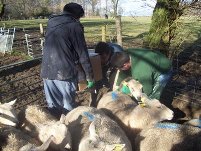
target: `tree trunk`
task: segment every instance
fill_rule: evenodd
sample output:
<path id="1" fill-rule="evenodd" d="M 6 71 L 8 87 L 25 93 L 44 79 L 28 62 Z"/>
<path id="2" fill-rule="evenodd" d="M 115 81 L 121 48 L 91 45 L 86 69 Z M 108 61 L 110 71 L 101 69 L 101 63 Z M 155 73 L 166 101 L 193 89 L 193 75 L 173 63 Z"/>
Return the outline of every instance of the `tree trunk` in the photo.
<path id="1" fill-rule="evenodd" d="M 157 49 L 167 56 L 169 55 L 168 49 L 169 50 L 170 43 L 175 34 L 176 25 L 175 22 L 179 17 L 182 13 L 183 12 L 179 10 L 179 1 L 175 0 L 157 0 L 157 3 L 154 9 L 154 14 L 153 12 L 152 20 L 149 32 L 147 36 L 145 37 L 144 42 L 145 46 L 149 47 L 153 49 Z"/>
<path id="2" fill-rule="evenodd" d="M 122 46 L 122 29 L 121 20 L 121 16 L 115 16 L 116 29 L 117 39 L 117 43 Z"/>
<path id="3" fill-rule="evenodd" d="M 1 0 L 0 3 L 0 19 L 2 19 L 3 15 L 4 15 L 5 5 L 3 0 Z"/>

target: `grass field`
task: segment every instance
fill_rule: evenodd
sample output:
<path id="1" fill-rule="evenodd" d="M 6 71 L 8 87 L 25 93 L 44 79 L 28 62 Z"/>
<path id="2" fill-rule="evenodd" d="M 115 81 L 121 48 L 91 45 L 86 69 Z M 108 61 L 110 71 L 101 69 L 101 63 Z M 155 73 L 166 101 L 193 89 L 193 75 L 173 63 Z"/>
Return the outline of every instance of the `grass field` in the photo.
<path id="1" fill-rule="evenodd" d="M 142 41 L 143 36 L 149 31 L 149 29 L 151 21 L 151 17 L 134 17 L 136 18 L 128 17 L 122 17 L 122 26 L 123 42 L 123 46 L 126 47 L 130 47 L 135 46 L 139 44 L 140 45 Z M 102 38 L 101 39 L 102 26 L 106 26 L 107 31 L 106 32 L 107 36 L 105 40 L 114 42 L 115 40 L 115 21 L 112 17 L 107 20 L 102 18 L 84 18 L 80 20 L 84 26 L 85 32 L 86 41 L 89 43 L 94 44 L 101 40 Z M 181 41 L 189 44 L 192 43 L 201 37 L 201 21 L 191 18 L 183 18 L 178 21 L 178 27 L 179 25 L 178 31 L 177 38 L 175 38 L 175 43 L 177 43 Z M 13 28 L 13 27 L 20 28 L 31 28 L 35 27 L 39 28 L 39 24 L 42 23 L 45 27 L 47 23 L 47 19 L 36 19 L 32 20 L 21 20 L 1 21 L 0 23 L 0 27 Z"/>

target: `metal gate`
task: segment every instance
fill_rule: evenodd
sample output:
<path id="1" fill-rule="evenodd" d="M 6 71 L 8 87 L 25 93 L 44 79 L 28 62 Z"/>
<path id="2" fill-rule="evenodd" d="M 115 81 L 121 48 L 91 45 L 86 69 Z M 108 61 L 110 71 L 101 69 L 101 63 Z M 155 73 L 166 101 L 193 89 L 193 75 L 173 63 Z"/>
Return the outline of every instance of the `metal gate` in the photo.
<path id="1" fill-rule="evenodd" d="M 11 28 L 7 29 L 1 27 L 0 30 L 0 53 L 4 53 L 3 54 L 7 53 L 11 53 L 12 51 L 13 42 L 15 33 L 15 28 Z"/>

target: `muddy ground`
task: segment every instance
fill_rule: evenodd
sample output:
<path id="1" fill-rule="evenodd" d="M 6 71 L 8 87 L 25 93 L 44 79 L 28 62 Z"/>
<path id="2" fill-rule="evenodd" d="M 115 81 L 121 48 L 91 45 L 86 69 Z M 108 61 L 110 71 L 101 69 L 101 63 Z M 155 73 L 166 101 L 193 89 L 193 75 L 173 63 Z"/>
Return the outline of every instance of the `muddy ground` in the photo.
<path id="1" fill-rule="evenodd" d="M 172 80 L 168 84 L 162 96 L 161 101 L 175 111 L 175 117 L 178 119 L 186 116 L 188 118 L 198 118 L 201 113 L 201 47 L 198 42 L 194 44 L 190 47 L 185 50 L 179 55 L 175 57 L 173 61 L 174 71 L 174 75 Z M 46 106 L 43 90 L 43 85 L 42 80 L 40 77 L 40 71 L 41 59 L 37 59 L 39 60 L 34 60 L 27 63 L 22 63 L 19 65 L 0 68 L 0 102 L 7 102 L 17 98 L 17 104 L 14 106 L 19 110 L 27 105 L 32 104 L 37 104 L 42 106 Z M 98 93 L 98 96 L 91 96 L 91 93 L 87 92 L 78 92 L 77 100 L 80 104 L 85 105 L 89 105 L 92 97 L 95 101 L 99 99 L 102 95 L 108 91 L 108 88 L 103 87 Z M 25 58 L 19 55 L 12 56 L 7 54 L 0 57 L 0 67 L 14 63 L 23 61 Z M 16 35 L 14 43 L 14 47 L 18 50 L 23 50 L 26 54 L 26 46 L 24 42 L 25 39 L 23 37 L 24 31 L 21 31 L 22 34 Z M 28 32 L 33 37 L 40 37 L 39 34 Z M 138 48 L 139 46 L 139 39 L 137 39 L 137 42 L 133 41 L 133 44 L 137 43 Z M 93 48 L 92 44 L 88 43 L 88 47 Z M 40 53 L 40 49 L 38 52 Z M 39 41 L 36 42 L 39 43 Z"/>

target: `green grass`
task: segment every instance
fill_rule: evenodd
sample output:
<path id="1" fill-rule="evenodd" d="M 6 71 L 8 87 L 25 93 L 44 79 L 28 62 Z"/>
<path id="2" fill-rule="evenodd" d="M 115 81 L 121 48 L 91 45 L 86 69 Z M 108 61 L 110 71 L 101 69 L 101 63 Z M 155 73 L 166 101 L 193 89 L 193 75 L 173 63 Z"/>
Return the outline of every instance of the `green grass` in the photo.
<path id="1" fill-rule="evenodd" d="M 106 25 L 107 27 L 107 41 L 109 41 L 115 38 L 115 22 L 114 18 L 111 18 L 107 20 L 102 18 L 85 18 L 81 19 L 81 21 L 84 26 L 85 32 L 86 40 L 91 42 L 95 41 L 96 42 L 101 40 L 102 28 L 102 26 Z M 149 26 L 151 21 L 150 18 L 144 17 L 128 18 L 130 17 L 123 17 L 122 20 L 123 30 L 122 28 L 123 37 L 135 37 L 149 30 Z M 0 27 L 6 26 L 6 28 L 14 28 L 12 27 L 21 28 L 32 28 L 34 27 L 39 28 L 39 24 L 42 23 L 45 27 L 47 23 L 47 19 L 35 19 L 33 20 L 19 20 L 3 21 L 0 23 Z"/>
<path id="2" fill-rule="evenodd" d="M 41 23 L 45 25 L 46 25 L 47 21 L 47 19 L 36 19 L 32 20 L 18 20 L 2 21 L 0 23 L 0 27 L 3 27 L 5 25 L 6 28 L 14 28 L 12 27 L 21 28 L 31 28 L 38 27 L 39 29 L 39 24 Z"/>
<path id="3" fill-rule="evenodd" d="M 22 52 L 13 50 L 14 51 L 10 54 L 13 56 L 20 56 L 20 57 L 24 59 L 22 60 L 31 60 L 32 58 L 32 57 Z"/>
<path id="4" fill-rule="evenodd" d="M 149 28 L 151 21 L 151 17 L 134 17 L 136 18 L 128 17 L 122 17 L 122 27 L 123 41 L 123 45 L 126 47 L 130 47 L 135 46 L 135 42 L 134 41 L 142 39 L 144 35 L 146 35 L 149 30 Z M 102 26 L 106 25 L 107 29 L 106 33 L 107 35 L 106 40 L 109 41 L 115 41 L 115 22 L 114 18 L 109 18 L 108 20 L 101 18 L 96 17 L 98 18 L 82 18 L 81 21 L 84 26 L 86 41 L 91 44 L 95 44 L 102 39 L 101 35 L 102 31 Z M 180 23 L 181 22 L 185 23 L 182 25 L 178 24 L 179 28 L 178 29 L 178 34 L 177 36 L 182 38 L 186 43 L 192 43 L 201 37 L 201 21 L 200 21 L 196 19 L 183 18 L 178 22 Z M 14 27 L 19 28 L 32 28 L 34 27 L 39 28 L 39 24 L 42 23 L 45 27 L 47 23 L 47 19 L 35 19 L 33 20 L 21 20 L 1 21 L 0 23 L 0 27 L 4 26 L 5 24 L 6 28 L 12 28 Z"/>
<path id="5" fill-rule="evenodd" d="M 178 53 L 182 51 L 190 46 L 195 45 L 199 43 L 200 43 L 201 39 L 201 21 L 198 19 L 191 17 L 192 18 L 186 17 L 181 17 L 178 23 L 178 28 L 176 32 L 177 32 L 176 36 L 172 41 L 172 51 L 176 51 L 174 52 Z"/>

